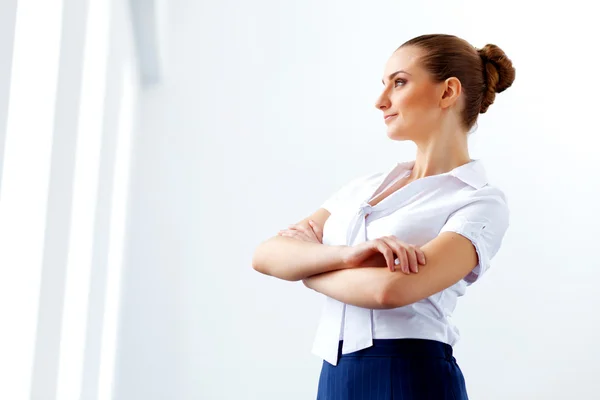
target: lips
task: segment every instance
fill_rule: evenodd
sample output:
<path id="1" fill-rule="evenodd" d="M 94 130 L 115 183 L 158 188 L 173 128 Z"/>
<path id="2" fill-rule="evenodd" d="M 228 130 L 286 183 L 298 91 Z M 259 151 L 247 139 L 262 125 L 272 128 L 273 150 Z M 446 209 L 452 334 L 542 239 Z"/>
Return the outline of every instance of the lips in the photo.
<path id="1" fill-rule="evenodd" d="M 398 115 L 399 114 L 392 114 L 384 116 L 384 121 L 387 121 L 392 118 Z"/>

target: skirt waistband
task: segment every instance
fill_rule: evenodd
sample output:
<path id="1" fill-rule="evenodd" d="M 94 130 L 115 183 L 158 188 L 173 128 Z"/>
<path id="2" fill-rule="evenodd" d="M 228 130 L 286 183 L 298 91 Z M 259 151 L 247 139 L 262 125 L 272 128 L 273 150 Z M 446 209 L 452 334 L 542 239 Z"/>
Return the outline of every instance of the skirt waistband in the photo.
<path id="1" fill-rule="evenodd" d="M 425 358 L 443 358 L 449 360 L 453 360 L 453 349 L 449 344 L 429 339 L 420 339 L 407 338 L 403 339 L 373 339 L 373 346 L 347 354 L 342 354 L 343 339 L 339 341 L 338 352 L 338 358 L 359 357 L 392 357 L 409 358 L 414 357 Z"/>

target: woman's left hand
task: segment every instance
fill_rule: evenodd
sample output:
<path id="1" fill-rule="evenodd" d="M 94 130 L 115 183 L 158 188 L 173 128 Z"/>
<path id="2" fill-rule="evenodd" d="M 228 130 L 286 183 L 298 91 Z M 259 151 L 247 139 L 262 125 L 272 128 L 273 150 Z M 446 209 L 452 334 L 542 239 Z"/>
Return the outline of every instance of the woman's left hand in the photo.
<path id="1" fill-rule="evenodd" d="M 294 224 L 289 226 L 288 229 L 282 230 L 278 232 L 278 235 L 281 236 L 291 237 L 297 239 L 309 242 L 313 242 L 317 243 L 322 244 L 322 229 L 314 222 L 309 220 L 308 224 Z"/>

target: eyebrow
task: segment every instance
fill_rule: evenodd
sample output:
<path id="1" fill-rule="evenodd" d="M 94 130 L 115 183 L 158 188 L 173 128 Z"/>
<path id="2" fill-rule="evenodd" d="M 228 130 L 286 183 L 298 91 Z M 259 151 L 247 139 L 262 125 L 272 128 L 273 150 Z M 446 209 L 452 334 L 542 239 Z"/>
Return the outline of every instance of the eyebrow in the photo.
<path id="1" fill-rule="evenodd" d="M 411 75 L 411 74 L 403 70 L 399 70 L 393 73 L 388 76 L 388 81 L 394 78 L 397 74 L 401 73 L 405 73 L 409 75 Z M 382 84 L 386 85 L 385 84 L 384 80 L 382 80 Z"/>

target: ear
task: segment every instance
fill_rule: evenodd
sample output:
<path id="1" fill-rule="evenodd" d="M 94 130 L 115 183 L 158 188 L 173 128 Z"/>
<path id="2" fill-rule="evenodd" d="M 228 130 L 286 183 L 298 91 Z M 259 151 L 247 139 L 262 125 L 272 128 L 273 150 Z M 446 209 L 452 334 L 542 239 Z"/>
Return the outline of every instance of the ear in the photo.
<path id="1" fill-rule="evenodd" d="M 458 103 L 459 98 L 462 91 L 462 86 L 460 81 L 456 77 L 452 77 L 447 79 L 443 84 L 443 92 L 442 97 L 440 101 L 440 107 L 444 109 Z"/>

